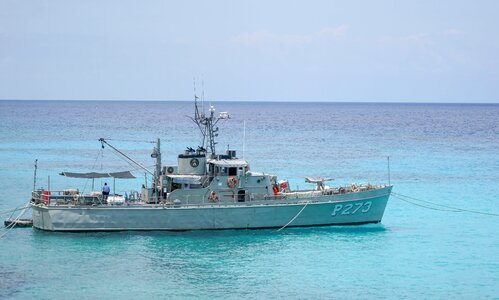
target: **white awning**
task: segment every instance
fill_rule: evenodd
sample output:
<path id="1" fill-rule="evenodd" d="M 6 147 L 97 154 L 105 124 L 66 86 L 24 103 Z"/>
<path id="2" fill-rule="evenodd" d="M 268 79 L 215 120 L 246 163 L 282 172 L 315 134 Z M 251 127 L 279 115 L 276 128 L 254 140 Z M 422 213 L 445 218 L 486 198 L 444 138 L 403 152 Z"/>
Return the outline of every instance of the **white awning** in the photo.
<path id="1" fill-rule="evenodd" d="M 201 184 L 202 176 L 194 175 L 168 175 L 166 176 L 173 179 L 171 180 L 175 183 L 186 184 Z"/>
<path id="2" fill-rule="evenodd" d="M 100 173 L 95 172 L 85 173 L 65 172 L 61 172 L 60 175 L 73 178 L 93 178 L 91 179 L 100 178 L 109 178 L 109 177 L 121 179 L 132 179 L 136 178 L 132 173 L 131 175 L 130 171 L 122 171 L 122 172 Z"/>
<path id="3" fill-rule="evenodd" d="M 228 160 L 223 159 L 221 160 L 208 160 L 208 163 L 214 164 L 214 165 L 222 167 L 243 167 L 248 165 L 247 161 L 242 159 L 226 159 Z"/>

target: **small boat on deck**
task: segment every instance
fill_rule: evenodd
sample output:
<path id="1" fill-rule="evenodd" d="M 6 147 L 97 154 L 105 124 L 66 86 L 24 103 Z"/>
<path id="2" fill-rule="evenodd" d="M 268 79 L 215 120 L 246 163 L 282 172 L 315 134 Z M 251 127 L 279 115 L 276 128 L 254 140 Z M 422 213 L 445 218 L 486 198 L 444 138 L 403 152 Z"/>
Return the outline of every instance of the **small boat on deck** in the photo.
<path id="1" fill-rule="evenodd" d="M 8 219 L 4 221 L 5 228 L 6 227 L 32 227 L 33 223 L 33 220 L 31 219 Z"/>

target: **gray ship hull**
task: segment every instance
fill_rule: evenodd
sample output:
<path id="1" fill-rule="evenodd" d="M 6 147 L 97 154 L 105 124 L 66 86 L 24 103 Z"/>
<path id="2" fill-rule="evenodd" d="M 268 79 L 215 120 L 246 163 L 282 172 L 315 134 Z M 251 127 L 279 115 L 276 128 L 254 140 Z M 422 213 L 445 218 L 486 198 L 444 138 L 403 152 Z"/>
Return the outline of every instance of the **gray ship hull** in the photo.
<path id="1" fill-rule="evenodd" d="M 288 227 L 307 226 L 342 225 L 377 223 L 382 219 L 391 190 L 391 186 L 362 192 L 317 197 L 283 201 L 275 200 L 262 201 L 257 203 L 220 203 L 200 206 L 172 207 L 157 205 L 125 206 L 55 206 L 33 205 L 33 226 L 39 229 L 51 231 L 114 231 L 137 230 L 169 230 L 173 231 L 186 230 L 250 229 L 269 228 L 280 228 L 288 224 Z"/>

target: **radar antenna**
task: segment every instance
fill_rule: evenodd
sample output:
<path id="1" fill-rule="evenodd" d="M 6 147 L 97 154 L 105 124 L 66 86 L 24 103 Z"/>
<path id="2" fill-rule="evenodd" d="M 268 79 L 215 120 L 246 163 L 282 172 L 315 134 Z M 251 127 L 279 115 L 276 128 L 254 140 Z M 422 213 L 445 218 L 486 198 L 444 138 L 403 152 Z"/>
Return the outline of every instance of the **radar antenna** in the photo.
<path id="1" fill-rule="evenodd" d="M 194 97 L 195 113 L 194 118 L 189 117 L 198 127 L 201 133 L 202 137 L 202 147 L 208 150 L 213 158 L 216 156 L 216 144 L 215 139 L 218 135 L 218 127 L 216 127 L 217 123 L 221 120 L 226 120 L 231 118 L 228 112 L 220 112 L 219 115 L 216 115 L 214 106 L 210 105 L 207 116 L 204 112 L 204 110 L 199 111 L 198 102 L 199 96 L 198 98 L 196 94 Z"/>

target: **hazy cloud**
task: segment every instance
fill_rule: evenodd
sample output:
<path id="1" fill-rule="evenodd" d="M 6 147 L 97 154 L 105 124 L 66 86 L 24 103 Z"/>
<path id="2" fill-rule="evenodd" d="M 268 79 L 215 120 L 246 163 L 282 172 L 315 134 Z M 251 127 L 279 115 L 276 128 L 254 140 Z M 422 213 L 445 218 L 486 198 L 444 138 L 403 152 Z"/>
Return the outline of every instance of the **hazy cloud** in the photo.
<path id="1" fill-rule="evenodd" d="M 451 28 L 442 32 L 442 35 L 447 36 L 456 36 L 463 35 L 466 33 L 463 31 L 455 28 Z"/>
<path id="2" fill-rule="evenodd" d="M 453 68 L 466 65 L 476 65 L 481 63 L 468 55 L 469 50 L 468 41 L 465 37 L 465 32 L 454 28 L 445 30 L 431 33 L 418 33 L 401 36 L 384 36 L 379 38 L 377 43 L 382 50 L 387 54 L 384 60 L 402 68 L 419 70 L 440 71 L 443 69 Z M 462 36 L 463 38 L 455 39 Z"/>
<path id="3" fill-rule="evenodd" d="M 336 27 L 325 27 L 315 32 L 307 34 L 279 34 L 267 31 L 244 32 L 231 39 L 237 44 L 248 46 L 260 46 L 281 44 L 290 45 L 300 45 L 334 39 L 345 35 L 348 28 L 348 25 L 343 24 Z"/>
<path id="4" fill-rule="evenodd" d="M 343 24 L 339 26 L 332 28 L 333 27 L 328 27 L 324 28 L 317 33 L 316 36 L 324 38 L 336 37 L 343 36 L 345 35 L 347 30 L 349 26 L 347 25 Z"/>

